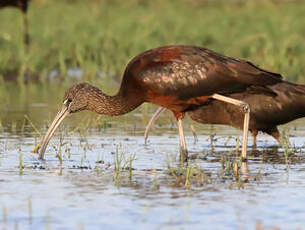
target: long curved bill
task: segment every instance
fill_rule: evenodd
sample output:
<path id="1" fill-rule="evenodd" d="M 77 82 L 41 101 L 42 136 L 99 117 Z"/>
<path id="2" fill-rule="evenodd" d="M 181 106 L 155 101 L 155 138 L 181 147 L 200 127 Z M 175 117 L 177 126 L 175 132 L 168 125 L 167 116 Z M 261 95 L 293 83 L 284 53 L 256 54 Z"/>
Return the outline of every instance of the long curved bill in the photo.
<path id="1" fill-rule="evenodd" d="M 52 136 L 57 128 L 68 114 L 70 113 L 67 106 L 65 105 L 63 105 L 61 109 L 57 114 L 49 128 L 43 139 L 41 143 L 41 149 L 39 155 L 39 159 L 43 159 L 44 158 L 44 154 L 47 146 Z"/>

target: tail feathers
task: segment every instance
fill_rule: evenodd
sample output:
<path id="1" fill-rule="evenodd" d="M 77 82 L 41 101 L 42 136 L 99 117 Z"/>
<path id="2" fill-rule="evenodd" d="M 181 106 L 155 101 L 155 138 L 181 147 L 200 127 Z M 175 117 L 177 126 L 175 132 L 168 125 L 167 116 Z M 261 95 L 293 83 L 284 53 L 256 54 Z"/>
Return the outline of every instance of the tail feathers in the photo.
<path id="1" fill-rule="evenodd" d="M 248 61 L 240 60 L 240 62 L 232 62 L 227 64 L 227 66 L 235 76 L 238 80 L 244 84 L 251 85 L 263 86 L 276 84 L 283 81 L 282 78 L 281 74 L 265 70 L 259 67 Z"/>
<path id="2" fill-rule="evenodd" d="M 300 95 L 304 95 L 305 97 L 305 85 L 297 84 L 286 81 L 284 81 L 277 84 L 268 87 L 271 89 L 275 92 L 290 93 L 298 94 Z"/>
<path id="3" fill-rule="evenodd" d="M 246 63 L 250 65 L 256 69 L 262 72 L 263 73 L 276 78 L 283 79 L 282 75 L 278 73 L 274 72 L 261 68 L 257 66 L 251 62 L 250 61 L 246 61 Z"/>

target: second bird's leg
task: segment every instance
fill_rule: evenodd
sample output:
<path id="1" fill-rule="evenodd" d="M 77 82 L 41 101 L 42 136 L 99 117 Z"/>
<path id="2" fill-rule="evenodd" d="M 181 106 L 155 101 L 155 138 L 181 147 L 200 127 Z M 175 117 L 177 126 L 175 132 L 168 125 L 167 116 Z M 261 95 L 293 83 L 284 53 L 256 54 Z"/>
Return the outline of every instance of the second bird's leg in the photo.
<path id="1" fill-rule="evenodd" d="M 244 113 L 245 113 L 243 130 L 243 134 L 242 151 L 242 160 L 246 160 L 247 158 L 247 148 L 248 132 L 249 128 L 250 112 L 250 108 L 248 104 L 242 101 L 238 100 L 228 97 L 218 94 L 214 94 L 213 93 L 212 98 L 229 103 L 242 107 Z"/>
<path id="2" fill-rule="evenodd" d="M 177 118 L 177 122 L 179 134 L 180 148 L 180 157 L 182 162 L 187 161 L 188 155 L 187 149 L 186 146 L 185 138 L 183 130 L 182 119 L 181 117 L 175 117 Z M 148 125 L 147 126 L 144 134 L 145 142 L 146 143 L 149 131 L 154 123 L 159 117 L 162 112 L 166 110 L 166 108 L 162 107 L 160 107 L 153 115 Z M 182 118 L 184 116 L 183 114 Z"/>
<path id="3" fill-rule="evenodd" d="M 258 131 L 256 130 L 254 130 L 250 133 L 252 134 L 253 142 L 252 149 L 255 150 L 256 150 L 257 146 L 257 139 Z"/>
<path id="4" fill-rule="evenodd" d="M 283 141 L 280 136 L 280 132 L 278 130 L 276 126 L 275 128 L 274 128 L 270 131 L 267 133 L 270 135 L 275 139 L 277 140 L 280 146 L 283 146 L 284 142 L 283 144 Z"/>
<path id="5" fill-rule="evenodd" d="M 179 135 L 180 141 L 180 157 L 182 162 L 187 161 L 188 155 L 188 151 L 187 153 L 185 138 L 183 130 L 182 120 L 180 119 L 179 118 L 177 122 L 178 124 Z"/>
<path id="6" fill-rule="evenodd" d="M 147 126 L 144 134 L 145 144 L 147 143 L 148 134 L 156 120 L 157 120 L 162 112 L 166 110 L 166 108 L 162 107 L 160 107 L 153 115 Z"/>

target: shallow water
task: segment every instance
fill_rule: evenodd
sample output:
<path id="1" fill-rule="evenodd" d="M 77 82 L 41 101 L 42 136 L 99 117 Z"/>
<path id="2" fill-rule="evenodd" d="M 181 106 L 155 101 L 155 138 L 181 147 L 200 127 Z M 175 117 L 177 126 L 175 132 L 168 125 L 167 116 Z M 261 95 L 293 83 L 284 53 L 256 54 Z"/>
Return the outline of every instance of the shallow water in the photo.
<path id="1" fill-rule="evenodd" d="M 290 140 L 297 153 L 290 166 L 284 163 L 283 149 L 274 150 L 270 148 L 277 143 L 270 137 L 261 134 L 258 140 L 259 154 L 250 156 L 248 164 L 249 180 L 240 180 L 229 171 L 222 171 L 221 156 L 226 156 L 228 162 L 235 160 L 235 138 L 227 139 L 228 134 L 235 136 L 241 132 L 228 128 L 217 128 L 217 134 L 214 138 L 214 152 L 211 151 L 209 134 L 199 134 L 199 141 L 195 144 L 192 136 L 187 130 L 187 141 L 190 153 L 200 155 L 197 159 L 191 161 L 192 167 L 201 168 L 206 178 L 200 183 L 194 179 L 189 186 L 179 183 L 169 172 L 168 163 L 174 168 L 178 168 L 178 137 L 174 128 L 162 127 L 155 129 L 145 146 L 142 136 L 143 129 L 139 128 L 131 135 L 129 130 L 122 127 L 110 128 L 105 133 L 93 129 L 85 135 L 74 133 L 58 132 L 51 142 L 56 148 L 48 147 L 45 162 L 37 161 L 37 155 L 29 152 L 34 144 L 34 132 L 25 135 L 2 132 L 0 139 L 0 187 L 1 229 L 176 229 L 254 229 L 260 220 L 264 227 L 279 227 L 283 229 L 299 229 L 305 227 L 305 192 L 305 165 L 303 148 L 304 138 L 300 133 L 304 133 L 301 125 L 297 129 L 292 128 Z M 134 156 L 131 178 L 128 168 L 117 177 L 115 171 L 115 158 L 123 155 L 128 166 L 130 157 Z M 61 142 L 62 165 L 55 155 Z M 19 171 L 20 155 L 23 162 L 23 172 Z M 206 132 L 211 132 L 211 126 L 203 126 Z M 268 151 L 275 154 L 268 155 Z"/>
<path id="2" fill-rule="evenodd" d="M 280 127 L 290 135 L 290 151 L 295 153 L 286 161 L 283 148 L 273 148 L 278 144 L 269 136 L 260 134 L 258 138 L 258 151 L 252 152 L 249 148 L 248 174 L 240 175 L 240 171 L 232 169 L 239 160 L 236 156 L 236 138 L 241 136 L 241 131 L 222 126 L 200 125 L 185 119 L 184 125 L 187 138 L 187 145 L 193 159 L 189 164 L 190 180 L 186 181 L 187 167 L 179 167 L 178 133 L 171 113 L 165 113 L 153 130 L 146 145 L 143 139 L 144 128 L 156 107 L 144 105 L 130 114 L 121 117 L 105 118 L 86 111 L 69 117 L 56 133 L 47 149 L 45 161 L 39 161 L 31 150 L 40 138 L 39 132 L 44 134 L 60 103 L 64 88 L 46 90 L 35 86 L 20 89 L 9 88 L 1 95 L 0 121 L 0 229 L 185 229 L 259 229 L 259 222 L 267 229 L 278 227 L 282 229 L 305 229 L 305 223 L 305 181 L 305 155 L 304 151 L 305 129 L 304 119 Z M 195 142 L 189 125 L 194 125 L 199 141 Z M 62 163 L 56 155 L 62 155 Z M 249 147 L 252 140 L 250 136 Z"/>

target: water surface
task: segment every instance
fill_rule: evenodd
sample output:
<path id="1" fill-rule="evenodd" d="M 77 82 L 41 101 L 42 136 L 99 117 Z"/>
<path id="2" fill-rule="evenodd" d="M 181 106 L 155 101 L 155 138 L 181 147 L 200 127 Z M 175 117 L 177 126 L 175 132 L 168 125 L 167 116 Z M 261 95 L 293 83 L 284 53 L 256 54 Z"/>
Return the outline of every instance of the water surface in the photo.
<path id="1" fill-rule="evenodd" d="M 305 131 L 304 120 L 294 122 L 280 128 L 290 134 L 290 144 L 289 151 L 294 153 L 286 162 L 283 148 L 274 148 L 278 143 L 267 135 L 258 135 L 258 151 L 250 155 L 248 163 L 249 177 L 238 177 L 229 166 L 239 161 L 236 157 L 236 138 L 241 136 L 241 132 L 230 127 L 193 124 L 187 119 L 184 125 L 187 137 L 187 143 L 191 155 L 197 155 L 190 162 L 189 166 L 195 173 L 189 184 L 185 184 L 185 174 L 179 174 L 178 143 L 177 129 L 170 113 L 164 115 L 154 129 L 146 145 L 143 139 L 144 126 L 155 108 L 145 105 L 129 115 L 117 118 L 104 118 L 85 111 L 68 119 L 52 139 L 46 153 L 46 161 L 37 161 L 37 155 L 30 151 L 39 138 L 39 133 L 34 129 L 33 124 L 43 134 L 46 130 L 46 125 L 53 117 L 58 107 L 57 102 L 48 103 L 48 100 L 37 98 L 26 104 L 15 103 L 10 107 L 2 107 L 1 112 L 2 126 L 0 136 L 0 229 L 192 229 L 255 229 L 260 222 L 267 229 L 278 227 L 282 229 L 304 229 L 305 223 L 305 172 L 304 139 Z M 198 140 L 195 144 L 190 127 L 191 123 L 197 129 Z M 120 158 L 122 158 L 121 167 L 126 166 L 118 173 L 116 169 Z M 62 163 L 55 155 L 59 153 L 62 157 Z M 130 166 L 130 160 L 134 158 Z"/>

